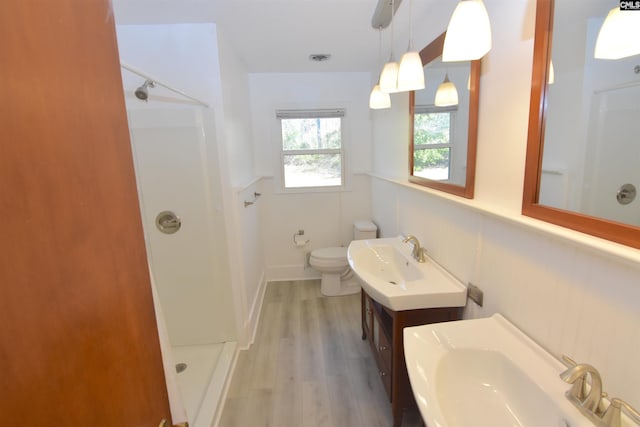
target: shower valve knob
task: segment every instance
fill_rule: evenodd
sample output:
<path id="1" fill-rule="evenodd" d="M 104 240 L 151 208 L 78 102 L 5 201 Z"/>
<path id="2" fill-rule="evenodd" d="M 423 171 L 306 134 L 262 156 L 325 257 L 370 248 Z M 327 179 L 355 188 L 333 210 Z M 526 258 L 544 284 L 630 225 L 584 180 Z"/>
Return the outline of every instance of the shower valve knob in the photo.
<path id="1" fill-rule="evenodd" d="M 636 187 L 632 184 L 624 184 L 620 188 L 616 194 L 616 198 L 619 203 L 623 205 L 630 204 L 635 199 L 636 195 Z"/>

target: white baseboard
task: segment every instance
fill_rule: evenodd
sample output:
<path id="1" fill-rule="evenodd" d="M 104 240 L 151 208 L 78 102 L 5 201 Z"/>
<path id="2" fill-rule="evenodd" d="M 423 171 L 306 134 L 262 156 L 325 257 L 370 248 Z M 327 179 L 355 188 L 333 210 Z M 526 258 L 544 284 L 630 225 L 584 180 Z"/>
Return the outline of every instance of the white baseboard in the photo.
<path id="1" fill-rule="evenodd" d="M 241 349 L 243 350 L 248 349 L 255 339 L 256 334 L 264 297 L 267 281 L 264 271 L 261 276 L 259 285 L 250 310 L 248 314 L 248 318 L 245 325 L 245 329 L 247 332 L 248 341 L 241 344 Z"/>
<path id="2" fill-rule="evenodd" d="M 300 264 L 298 265 L 283 265 L 267 267 L 267 281 L 281 281 L 300 280 L 319 279 L 321 278 L 321 274 L 312 268 Z"/>

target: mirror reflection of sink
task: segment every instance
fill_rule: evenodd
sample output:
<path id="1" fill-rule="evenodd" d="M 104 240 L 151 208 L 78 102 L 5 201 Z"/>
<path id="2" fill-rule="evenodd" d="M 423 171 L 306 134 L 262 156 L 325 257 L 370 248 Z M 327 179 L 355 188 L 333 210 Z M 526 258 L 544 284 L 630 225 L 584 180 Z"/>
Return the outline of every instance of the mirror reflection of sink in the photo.
<path id="1" fill-rule="evenodd" d="M 500 315 L 496 314 L 490 318 L 441 323 L 405 328 L 404 335 L 405 357 L 412 389 L 422 416 L 429 427 L 491 427 L 495 426 L 524 427 L 588 427 L 593 425 L 564 397 L 568 385 L 560 379 L 559 373 L 565 370 L 564 365 L 548 353 Z"/>
<path id="2" fill-rule="evenodd" d="M 358 275 L 367 294 L 380 303 L 395 311 L 426 308 L 445 307 L 460 307 L 466 305 L 466 287 L 428 256 L 426 263 L 419 263 L 411 257 L 411 245 L 402 242 L 402 237 L 358 240 L 351 242 L 348 249 L 348 261 L 353 271 Z"/>

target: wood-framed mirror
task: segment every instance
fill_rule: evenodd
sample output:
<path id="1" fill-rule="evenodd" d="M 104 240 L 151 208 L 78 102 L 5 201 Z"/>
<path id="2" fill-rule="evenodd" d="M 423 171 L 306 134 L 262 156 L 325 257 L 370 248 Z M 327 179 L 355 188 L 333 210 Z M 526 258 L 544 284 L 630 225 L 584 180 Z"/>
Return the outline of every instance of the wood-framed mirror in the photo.
<path id="1" fill-rule="evenodd" d="M 410 108 L 409 177 L 410 182 L 467 198 L 473 198 L 474 194 L 477 142 L 480 66 L 480 61 L 444 63 L 440 60 L 446 32 L 443 33 L 420 51 L 420 55 L 425 73 L 425 89 L 410 92 L 409 97 Z M 458 96 L 458 102 L 445 106 L 436 106 L 435 96 L 440 85 L 446 78 L 455 85 Z"/>
<path id="2" fill-rule="evenodd" d="M 604 60 L 595 58 L 594 49 L 600 27 L 613 3 L 596 0 L 587 0 L 574 7 L 552 0 L 537 0 L 529 124 L 522 209 L 524 215 L 636 248 L 640 248 L 640 200 L 628 201 L 621 192 L 625 183 L 640 186 L 640 144 L 637 144 L 640 83 L 640 59 L 638 55 L 617 60 Z"/>

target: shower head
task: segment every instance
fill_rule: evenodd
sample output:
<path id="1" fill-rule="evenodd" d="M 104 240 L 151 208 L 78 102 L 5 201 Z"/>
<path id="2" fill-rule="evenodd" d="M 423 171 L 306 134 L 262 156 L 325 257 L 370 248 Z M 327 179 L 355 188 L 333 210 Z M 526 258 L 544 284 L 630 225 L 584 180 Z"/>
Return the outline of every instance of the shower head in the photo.
<path id="1" fill-rule="evenodd" d="M 135 96 L 139 99 L 144 101 L 148 101 L 148 87 L 155 88 L 155 84 L 152 80 L 148 79 L 147 79 L 142 86 L 138 87 L 135 91 Z"/>

